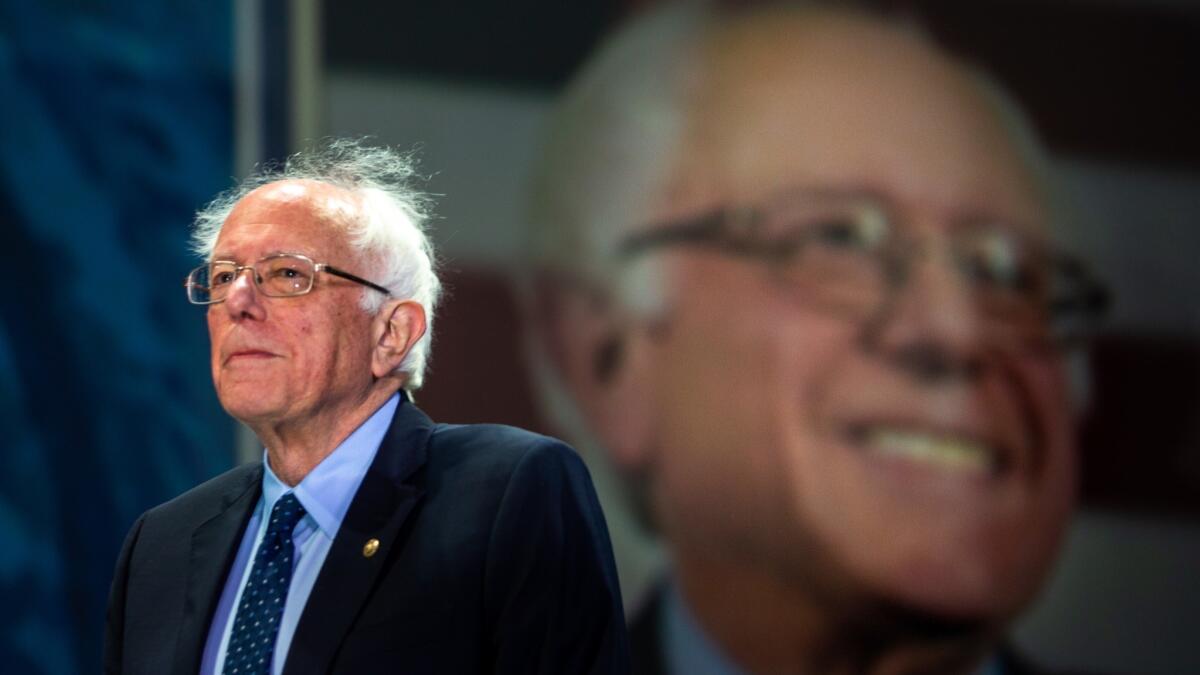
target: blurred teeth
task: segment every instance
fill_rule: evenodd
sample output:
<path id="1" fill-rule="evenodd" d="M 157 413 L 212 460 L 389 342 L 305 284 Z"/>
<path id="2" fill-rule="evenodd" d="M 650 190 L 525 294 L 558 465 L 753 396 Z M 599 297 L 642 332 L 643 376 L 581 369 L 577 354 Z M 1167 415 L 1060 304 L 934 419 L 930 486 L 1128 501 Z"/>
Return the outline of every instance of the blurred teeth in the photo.
<path id="1" fill-rule="evenodd" d="M 870 453 L 881 456 L 897 457 L 946 470 L 983 474 L 991 472 L 994 466 L 994 454 L 986 445 L 960 437 L 937 435 L 909 430 L 889 428 L 873 428 L 866 435 L 865 447 Z"/>

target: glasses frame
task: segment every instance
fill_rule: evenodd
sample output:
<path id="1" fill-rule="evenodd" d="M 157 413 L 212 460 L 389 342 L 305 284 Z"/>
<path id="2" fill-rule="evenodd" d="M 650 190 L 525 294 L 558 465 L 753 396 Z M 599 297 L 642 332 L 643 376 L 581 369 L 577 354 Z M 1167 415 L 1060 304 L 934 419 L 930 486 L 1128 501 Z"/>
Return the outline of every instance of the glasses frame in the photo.
<path id="1" fill-rule="evenodd" d="M 799 253 L 810 241 L 804 238 L 774 239 L 760 235 L 761 209 L 753 207 L 724 207 L 635 231 L 618 242 L 616 253 L 619 260 L 631 259 L 658 248 L 677 246 L 696 246 L 712 248 L 724 253 L 765 262 L 770 265 L 783 264 Z M 1074 289 L 1072 293 L 1048 297 L 1042 308 L 1052 323 L 1075 317 L 1076 332 L 1066 332 L 1053 338 L 1057 347 L 1068 347 L 1089 340 L 1111 304 L 1112 293 L 1082 259 L 1050 246 L 1043 246 L 1044 258 L 1060 278 Z M 900 245 L 885 250 L 883 258 L 891 298 L 907 281 L 912 262 L 922 247 L 904 245 L 903 240 L 896 240 Z"/>
<path id="2" fill-rule="evenodd" d="M 316 284 L 316 273 L 325 272 L 380 292 L 389 297 L 393 296 L 388 289 L 380 285 L 326 263 L 319 263 L 303 254 L 285 252 L 265 256 L 248 265 L 239 265 L 236 261 L 222 260 L 214 260 L 194 268 L 185 278 L 183 284 L 186 290 L 189 303 L 201 306 L 219 304 L 225 301 L 228 296 L 206 302 L 199 302 L 193 299 L 191 289 L 197 285 L 192 281 L 192 277 L 200 270 L 210 267 L 215 264 L 228 264 L 234 266 L 234 279 L 240 276 L 243 270 L 252 270 L 252 280 L 257 291 L 268 297 L 298 297 L 311 293 Z M 313 266 L 314 274 L 307 289 L 298 293 L 282 295 L 268 292 L 262 285 L 261 279 L 255 270 L 255 266 L 266 261 L 285 257 L 303 260 Z"/>

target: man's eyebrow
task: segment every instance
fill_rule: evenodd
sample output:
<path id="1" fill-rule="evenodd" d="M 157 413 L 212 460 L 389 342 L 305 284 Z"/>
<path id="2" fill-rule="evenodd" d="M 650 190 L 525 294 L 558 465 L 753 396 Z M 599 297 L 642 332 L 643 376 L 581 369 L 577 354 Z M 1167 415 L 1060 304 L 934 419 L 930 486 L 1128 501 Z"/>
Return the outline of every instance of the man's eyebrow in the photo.
<path id="1" fill-rule="evenodd" d="M 876 184 L 864 182 L 839 183 L 833 182 L 814 182 L 812 183 L 796 183 L 774 190 L 768 194 L 768 198 L 792 194 L 804 195 L 826 199 L 844 199 L 848 198 L 865 199 L 893 209 L 898 202 L 887 190 Z"/>
<path id="2" fill-rule="evenodd" d="M 947 216 L 952 226 L 957 227 L 985 224 L 989 222 L 1000 224 L 1025 233 L 1036 235 L 1049 227 L 1048 223 L 1039 223 L 1036 219 L 1003 212 L 989 204 L 972 201 L 955 207 Z M 901 202 L 884 187 L 878 184 L 865 182 L 853 182 L 844 184 L 828 183 L 801 183 L 777 191 L 776 194 L 785 194 L 790 191 L 825 198 L 865 198 L 893 211 L 901 206 Z"/>

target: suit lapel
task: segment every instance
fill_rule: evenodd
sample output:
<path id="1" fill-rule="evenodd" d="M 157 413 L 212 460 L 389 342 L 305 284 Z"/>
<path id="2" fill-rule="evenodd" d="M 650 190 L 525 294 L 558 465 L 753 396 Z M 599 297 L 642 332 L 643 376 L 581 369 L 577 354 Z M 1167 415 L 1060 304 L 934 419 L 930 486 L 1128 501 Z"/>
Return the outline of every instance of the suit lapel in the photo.
<path id="1" fill-rule="evenodd" d="M 396 540 L 402 527 L 423 495 L 414 478 L 426 461 L 427 443 L 434 425 L 432 421 L 403 396 L 387 433 L 350 506 L 315 582 L 291 642 L 284 671 L 288 675 L 328 672 L 339 647 L 362 607 L 368 599 L 393 547 L 403 545 Z M 378 548 L 369 556 L 364 553 L 364 546 L 372 539 L 378 540 Z"/>
<path id="2" fill-rule="evenodd" d="M 199 668 L 204 644 L 215 608 L 250 515 L 261 493 L 262 464 L 246 467 L 240 480 L 235 479 L 230 487 L 215 504 L 216 513 L 199 525 L 192 533 L 184 608 L 176 650 L 173 672 L 179 675 L 196 673 Z"/>

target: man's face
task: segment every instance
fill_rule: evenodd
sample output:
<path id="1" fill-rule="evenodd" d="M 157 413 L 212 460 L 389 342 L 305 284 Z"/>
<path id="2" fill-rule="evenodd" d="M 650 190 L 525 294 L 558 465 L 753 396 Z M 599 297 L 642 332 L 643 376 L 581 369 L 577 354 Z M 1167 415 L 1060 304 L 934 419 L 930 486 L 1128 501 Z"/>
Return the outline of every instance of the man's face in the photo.
<path id="1" fill-rule="evenodd" d="M 733 34 L 696 104 L 677 171 L 657 215 L 662 222 L 722 206 L 755 206 L 788 189 L 871 193 L 889 206 L 899 229 L 927 246 L 870 341 L 865 324 L 805 303 L 757 261 L 683 246 L 654 252 L 669 269 L 666 318 L 651 347 L 654 490 L 664 529 L 681 559 L 690 553 L 748 562 L 837 597 L 883 597 L 914 608 L 966 618 L 1006 618 L 1026 604 L 1046 574 L 1073 503 L 1075 468 L 1066 388 L 1060 356 L 997 348 L 943 250 L 947 235 L 962 221 L 1012 223 L 1037 236 L 1047 218 L 1028 170 L 972 81 L 923 47 L 877 28 L 838 23 L 759 27 L 757 36 Z M 953 365 L 951 375 L 931 377 L 908 357 L 919 352 Z M 982 454 L 1001 468 L 982 472 L 973 461 L 948 461 Z"/>
<path id="2" fill-rule="evenodd" d="M 358 307 L 363 287 L 329 274 L 319 275 L 310 294 L 294 297 L 265 297 L 254 285 L 249 271 L 241 272 L 224 302 L 209 306 L 207 317 L 211 343 L 211 365 L 215 386 L 222 405 L 234 417 L 252 426 L 302 421 L 356 402 L 370 386 L 370 317 Z M 346 196 L 331 186 L 307 181 L 284 181 L 261 187 L 240 201 L 225 222 L 212 257 L 248 265 L 274 253 L 296 253 L 369 277 L 347 244 L 342 230 L 327 223 L 315 209 Z"/>

